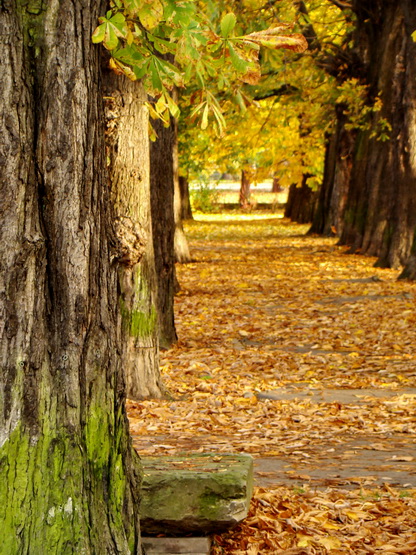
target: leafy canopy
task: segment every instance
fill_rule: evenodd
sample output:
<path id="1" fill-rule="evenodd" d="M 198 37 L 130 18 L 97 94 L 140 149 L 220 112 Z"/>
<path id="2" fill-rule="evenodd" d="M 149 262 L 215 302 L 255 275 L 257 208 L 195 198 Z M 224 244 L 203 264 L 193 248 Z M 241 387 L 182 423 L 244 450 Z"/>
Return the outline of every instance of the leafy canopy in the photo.
<path id="1" fill-rule="evenodd" d="M 200 116 L 202 129 L 207 128 L 209 112 L 213 112 L 219 132 L 223 130 L 225 123 L 217 95 L 235 81 L 254 84 L 261 78 L 259 55 L 261 47 L 273 50 L 283 48 L 302 53 L 308 46 L 302 34 L 290 33 L 291 26 L 283 23 L 274 23 L 266 29 L 243 35 L 236 34 L 237 20 L 235 13 L 226 13 L 219 21 L 211 18 L 212 10 L 209 3 L 186 0 L 111 0 L 110 7 L 105 16 L 101 17 L 92 37 L 93 43 L 102 43 L 110 55 L 110 67 L 133 80 L 141 79 L 146 90 L 157 101 L 150 107 L 151 115 L 160 117 L 167 123 L 170 115 L 178 117 L 179 109 L 171 94 L 173 88 L 197 87 L 203 94 L 191 113 L 191 117 Z"/>

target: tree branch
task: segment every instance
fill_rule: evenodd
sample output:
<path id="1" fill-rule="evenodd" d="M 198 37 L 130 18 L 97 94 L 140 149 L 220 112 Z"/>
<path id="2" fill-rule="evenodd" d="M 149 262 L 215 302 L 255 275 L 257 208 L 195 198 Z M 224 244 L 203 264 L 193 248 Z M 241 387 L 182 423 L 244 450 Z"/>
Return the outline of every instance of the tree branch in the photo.
<path id="1" fill-rule="evenodd" d="M 341 9 L 353 9 L 353 8 L 352 4 L 349 3 L 344 1 L 338 0 L 329 0 L 330 2 Z"/>
<path id="2" fill-rule="evenodd" d="M 254 100 L 263 100 L 274 96 L 278 96 L 289 95 L 299 91 L 298 88 L 289 84 L 285 84 L 278 88 L 262 93 L 260 92 L 254 95 Z"/>

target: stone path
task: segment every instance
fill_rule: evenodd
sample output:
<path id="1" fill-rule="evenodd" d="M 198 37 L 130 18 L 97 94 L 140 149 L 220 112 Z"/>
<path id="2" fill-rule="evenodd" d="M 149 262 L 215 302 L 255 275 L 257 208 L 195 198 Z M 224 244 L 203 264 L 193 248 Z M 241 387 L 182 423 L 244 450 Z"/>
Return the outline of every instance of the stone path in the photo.
<path id="1" fill-rule="evenodd" d="M 307 483 L 318 488 L 327 487 L 338 487 L 355 488 L 360 485 L 364 487 L 387 484 L 401 488 L 416 487 L 416 434 L 369 434 L 367 438 L 353 439 L 346 437 L 334 447 L 333 443 L 320 447 L 319 460 L 316 461 L 301 455 L 296 463 L 283 458 L 270 457 L 255 459 L 255 483 L 259 486 L 268 486 L 288 483 L 298 488 Z M 286 400 L 305 399 L 313 403 L 336 403 L 360 406 L 375 400 L 387 400 L 400 395 L 416 398 L 416 388 L 404 388 L 400 390 L 360 389 L 322 389 L 286 387 L 271 391 L 262 392 L 257 394 L 258 399 Z"/>

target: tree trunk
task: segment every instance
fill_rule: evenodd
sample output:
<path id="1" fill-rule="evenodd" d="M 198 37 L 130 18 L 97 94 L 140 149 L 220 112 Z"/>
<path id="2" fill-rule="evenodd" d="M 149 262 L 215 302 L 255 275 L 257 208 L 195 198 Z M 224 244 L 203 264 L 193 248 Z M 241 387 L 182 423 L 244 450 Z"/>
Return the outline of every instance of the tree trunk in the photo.
<path id="1" fill-rule="evenodd" d="M 284 216 L 298 223 L 308 223 L 312 221 L 316 203 L 317 196 L 317 192 L 313 191 L 307 184 L 307 179 L 312 176 L 309 174 L 304 174 L 302 180 L 301 188 L 294 184 L 292 184 L 289 189 L 288 200 L 285 209 Z"/>
<path id="2" fill-rule="evenodd" d="M 274 176 L 272 183 L 272 192 L 274 193 L 278 193 L 283 191 L 283 188 L 281 187 L 279 177 Z"/>
<path id="3" fill-rule="evenodd" d="M 352 245 L 352 250 L 379 257 L 379 265 L 396 267 L 406 262 L 411 252 L 416 226 L 416 143 L 414 139 L 416 132 L 416 45 L 410 36 L 416 27 L 416 4 L 410 0 L 378 0 L 366 1 L 354 2 L 354 9 L 357 15 L 357 45 L 360 50 L 361 58 L 367 62 L 367 69 L 370 99 L 379 94 L 383 103 L 381 111 L 373 114 L 369 130 L 362 130 L 357 133 L 351 179 L 345 210 L 341 242 Z M 391 125 L 390 140 L 382 142 L 373 136 L 383 119 Z"/>
<path id="4" fill-rule="evenodd" d="M 152 210 L 152 225 L 154 241 L 157 282 L 157 305 L 159 320 L 159 332 L 160 344 L 162 348 L 167 348 L 177 341 L 174 319 L 175 264 L 174 247 L 175 224 L 174 217 L 174 175 L 173 152 L 175 137 L 175 131 L 173 124 L 167 129 L 160 120 L 152 123 L 158 137 L 156 141 L 150 143 L 151 206 Z"/>
<path id="5" fill-rule="evenodd" d="M 246 170 L 242 170 L 241 175 L 241 180 L 239 198 L 239 203 L 241 208 L 248 208 L 250 205 L 250 186 L 251 188 L 250 172 Z"/>
<path id="6" fill-rule="evenodd" d="M 310 232 L 326 235 L 341 234 L 343 229 L 343 220 L 350 181 L 355 135 L 355 131 L 345 129 L 346 119 L 344 112 L 345 106 L 339 104 L 336 108 L 337 123 L 334 132 L 327 140 L 325 157 L 324 176 L 322 184 L 319 191 L 317 203 L 313 215 L 313 221 Z"/>
<path id="7" fill-rule="evenodd" d="M 179 173 L 178 150 L 177 129 L 177 125 L 175 121 L 174 128 L 175 138 L 173 146 L 173 162 L 174 184 L 174 209 L 175 225 L 174 248 L 176 262 L 183 263 L 190 263 L 192 260 L 187 239 L 184 232 L 181 215 L 181 195 L 179 183 Z"/>
<path id="8" fill-rule="evenodd" d="M 103 7 L 99 2 L 66 0 L 47 2 L 40 7 L 4 0 L 0 9 L 0 21 L 3 62 L 0 77 L 0 111 L 3 131 L 0 137 L 1 178 L 0 261 L 1 366 L 0 383 L 0 522 L 2 539 L 1 554 L 36 553 L 130 554 L 141 553 L 138 514 L 139 461 L 131 447 L 124 405 L 125 389 L 120 352 L 122 335 L 117 310 L 117 262 L 110 263 L 111 250 L 108 235 L 111 225 L 104 148 L 104 125 L 99 78 L 98 49 L 91 44 L 91 32 Z"/>
<path id="9" fill-rule="evenodd" d="M 107 160 L 110 176 L 112 205 L 114 210 L 114 243 L 118 251 L 119 269 L 119 303 L 123 334 L 122 343 L 123 364 L 127 383 L 127 397 L 136 400 L 150 397 L 157 398 L 162 396 L 159 363 L 158 323 L 156 303 L 156 282 L 155 257 L 153 245 L 150 200 L 150 178 L 148 124 L 148 113 L 143 104 L 147 98 L 142 86 L 107 70 L 104 75 L 107 124 L 106 136 Z"/>
<path id="10" fill-rule="evenodd" d="M 192 220 L 193 218 L 192 210 L 190 201 L 189 182 L 187 177 L 179 175 L 179 187 L 181 199 L 181 220 Z"/>

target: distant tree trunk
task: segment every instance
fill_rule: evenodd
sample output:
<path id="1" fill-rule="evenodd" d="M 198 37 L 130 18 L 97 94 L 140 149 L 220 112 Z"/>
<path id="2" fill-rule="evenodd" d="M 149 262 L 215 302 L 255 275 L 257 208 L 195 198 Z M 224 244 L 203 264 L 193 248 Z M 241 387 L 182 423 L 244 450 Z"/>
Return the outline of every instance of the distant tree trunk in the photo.
<path id="1" fill-rule="evenodd" d="M 247 208 L 250 204 L 250 191 L 251 185 L 250 172 L 247 170 L 242 170 L 241 174 L 241 178 L 239 198 L 239 203 L 242 208 Z"/>
<path id="2" fill-rule="evenodd" d="M 181 193 L 179 183 L 178 143 L 177 138 L 177 125 L 176 122 L 174 126 L 175 134 L 175 139 L 173 147 L 173 159 L 174 181 L 174 206 L 175 228 L 174 244 L 175 260 L 179 263 L 190 263 L 192 260 L 187 239 L 184 232 L 181 214 L 182 212 Z"/>
<path id="3" fill-rule="evenodd" d="M 296 184 L 292 184 L 289 189 L 288 200 L 285 209 L 284 216 L 298 223 L 310 223 L 312 220 L 317 199 L 317 192 L 312 190 L 307 184 L 307 179 L 312 176 L 309 174 L 303 174 L 302 183 L 299 188 Z"/>
<path id="4" fill-rule="evenodd" d="M 157 281 L 157 305 L 159 320 L 159 335 L 161 348 L 167 348 L 177 341 L 174 319 L 175 264 L 174 245 L 175 222 L 174 217 L 174 175 L 173 152 L 175 137 L 175 132 L 173 124 L 167 129 L 160 120 L 152 122 L 158 137 L 156 141 L 150 143 L 150 164 L 152 223 L 155 253 L 155 262 Z"/>
<path id="5" fill-rule="evenodd" d="M 71 0 L 33 4 L 4 0 L 0 9 L 2 68 L 0 75 L 0 118 L 3 124 L 0 137 L 1 181 L 0 218 L 0 469 L 0 550 L 3 555 L 54 553 L 115 554 L 140 553 L 138 498 L 140 471 L 139 459 L 132 449 L 125 410 L 125 390 L 117 293 L 117 270 L 123 263 L 117 245 L 110 246 L 112 223 L 105 158 L 103 114 L 99 72 L 99 50 L 91 44 L 91 32 L 105 7 L 98 2 Z"/>
<path id="6" fill-rule="evenodd" d="M 192 220 L 193 218 L 192 210 L 190 201 L 189 182 L 187 177 L 179 175 L 179 185 L 181 200 L 181 220 Z"/>
<path id="7" fill-rule="evenodd" d="M 345 206 L 350 182 L 354 143 L 356 132 L 345 129 L 346 118 L 344 114 L 345 106 L 339 104 L 336 108 L 337 121 L 334 132 L 327 138 L 323 181 L 319 189 L 318 198 L 314 212 L 312 226 L 309 232 L 327 235 L 340 234 L 343 229 Z"/>
<path id="8" fill-rule="evenodd" d="M 274 177 L 273 179 L 272 186 L 272 192 L 274 193 L 278 193 L 282 191 L 283 190 L 281 186 L 280 185 L 280 181 L 278 177 Z"/>
<path id="9" fill-rule="evenodd" d="M 115 238 L 120 249 L 126 251 L 119 269 L 119 304 L 122 321 L 123 338 L 122 342 L 124 366 L 127 384 L 127 396 L 132 399 L 140 399 L 148 397 L 161 397 L 161 381 L 159 367 L 158 323 L 156 303 L 156 284 L 155 257 L 153 245 L 150 200 L 150 180 L 148 126 L 148 115 L 144 105 L 146 96 L 141 86 L 108 70 L 105 74 L 105 89 L 107 124 L 106 140 L 112 202 L 114 208 Z M 132 240 L 136 251 L 136 255 L 131 248 Z"/>

